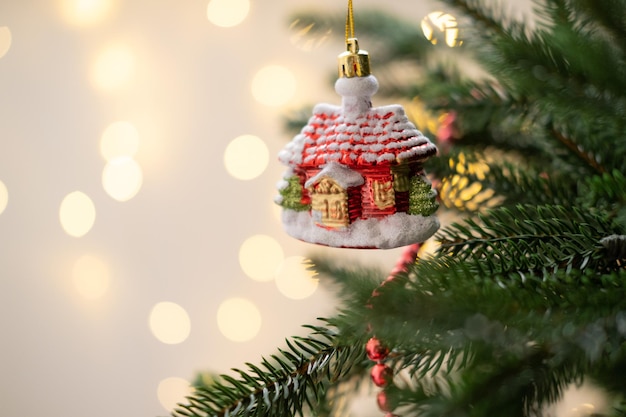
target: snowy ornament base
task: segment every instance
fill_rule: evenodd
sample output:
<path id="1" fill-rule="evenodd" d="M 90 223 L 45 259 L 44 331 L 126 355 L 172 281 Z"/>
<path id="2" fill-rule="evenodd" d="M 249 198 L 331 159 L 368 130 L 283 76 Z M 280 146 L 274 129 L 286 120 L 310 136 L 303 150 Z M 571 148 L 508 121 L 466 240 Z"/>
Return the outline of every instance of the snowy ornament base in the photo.
<path id="1" fill-rule="evenodd" d="M 347 228 L 340 230 L 322 228 L 316 223 L 308 212 L 300 212 L 288 210 L 284 210 L 282 214 L 283 226 L 287 234 L 297 239 L 311 243 L 340 248 L 371 249 L 388 249 L 410 245 L 416 242 L 423 242 L 433 235 L 438 229 L 440 225 L 437 216 L 410 215 L 405 213 L 398 213 L 379 219 L 358 219 Z"/>

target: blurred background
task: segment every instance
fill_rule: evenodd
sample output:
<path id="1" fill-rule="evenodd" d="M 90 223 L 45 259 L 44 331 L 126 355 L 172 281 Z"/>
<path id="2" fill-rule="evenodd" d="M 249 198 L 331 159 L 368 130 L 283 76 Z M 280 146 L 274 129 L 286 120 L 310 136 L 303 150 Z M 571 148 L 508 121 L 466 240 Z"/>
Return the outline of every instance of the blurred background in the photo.
<path id="1" fill-rule="evenodd" d="M 303 268 L 303 260 L 313 252 L 391 270 L 401 250 L 363 251 L 315 247 L 284 235 L 273 198 L 284 169 L 276 160 L 277 152 L 292 138 L 283 125 L 288 113 L 319 102 L 340 103 L 331 85 L 338 54 L 344 50 L 343 27 L 312 28 L 290 17 L 296 12 L 327 10 L 341 16 L 347 7 L 344 1 L 164 0 L 6 0 L 0 1 L 0 388 L 0 416 L 164 416 L 185 396 L 198 371 L 223 373 L 273 353 L 286 337 L 306 333 L 301 327 L 333 312 L 333 293 Z M 355 4 L 357 37 L 359 9 L 377 7 L 424 25 L 424 36 L 455 26 L 450 14 L 442 20 L 435 1 L 396 0 L 390 1 L 358 0 Z M 454 47 L 456 32 L 447 30 L 442 39 Z"/>

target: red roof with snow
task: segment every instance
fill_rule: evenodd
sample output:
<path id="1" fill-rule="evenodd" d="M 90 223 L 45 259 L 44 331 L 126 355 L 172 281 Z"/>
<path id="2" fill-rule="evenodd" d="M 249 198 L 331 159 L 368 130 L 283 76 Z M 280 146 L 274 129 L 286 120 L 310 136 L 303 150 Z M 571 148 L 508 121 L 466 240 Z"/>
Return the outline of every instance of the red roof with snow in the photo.
<path id="1" fill-rule="evenodd" d="M 294 167 L 318 167 L 334 161 L 347 166 L 364 166 L 387 165 L 407 161 L 425 160 L 436 154 L 437 149 L 407 118 L 402 106 L 395 105 L 372 108 L 364 114 L 356 118 L 347 118 L 343 116 L 341 107 L 321 103 L 314 108 L 313 115 L 306 126 L 302 130 L 279 154 L 279 160 L 286 165 Z"/>

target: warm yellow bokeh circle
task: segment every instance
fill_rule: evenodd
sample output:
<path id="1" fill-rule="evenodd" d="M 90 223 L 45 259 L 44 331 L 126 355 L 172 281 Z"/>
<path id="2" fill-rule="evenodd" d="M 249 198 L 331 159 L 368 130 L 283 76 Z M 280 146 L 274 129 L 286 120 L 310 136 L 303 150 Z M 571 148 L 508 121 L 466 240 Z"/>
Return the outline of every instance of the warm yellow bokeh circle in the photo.
<path id="1" fill-rule="evenodd" d="M 96 216 L 96 211 L 95 206 L 91 199 L 85 194 L 79 191 L 75 191 L 65 196 L 61 203 L 59 211 L 59 217 L 62 228 L 69 235 L 75 237 L 81 237 L 90 231 L 94 224 Z"/>
<path id="2" fill-rule="evenodd" d="M 251 180 L 260 176 L 266 169 L 269 164 L 270 155 L 268 147 L 263 140 L 256 136 L 252 135 L 241 135 L 232 140 L 225 149 L 223 159 L 226 170 L 233 177 L 240 180 Z"/>
<path id="3" fill-rule="evenodd" d="M 248 16 L 250 9 L 250 0 L 210 0 L 207 6 L 206 14 L 209 21 L 217 26 L 224 27 L 232 27 L 242 23 L 244 19 Z"/>
<path id="4" fill-rule="evenodd" d="M 265 235 L 254 235 L 245 240 L 241 246 L 239 252 L 239 262 L 242 269 L 247 276 L 254 280 L 263 282 L 273 280 L 277 269 L 284 258 L 283 249 L 276 239 Z"/>
<path id="5" fill-rule="evenodd" d="M 191 329 L 191 324 L 189 316 L 185 309 L 176 303 L 170 302 L 160 302 L 153 307 L 149 316 L 149 327 L 153 335 L 161 342 L 167 344 L 178 344 L 184 342 L 189 336 Z"/>
<path id="6" fill-rule="evenodd" d="M 218 307 L 217 318 L 218 327 L 223 335 L 229 340 L 237 342 L 244 342 L 249 341 L 256 337 L 260 330 L 262 322 L 261 314 L 255 304 L 245 298 L 235 297 L 226 300 Z"/>

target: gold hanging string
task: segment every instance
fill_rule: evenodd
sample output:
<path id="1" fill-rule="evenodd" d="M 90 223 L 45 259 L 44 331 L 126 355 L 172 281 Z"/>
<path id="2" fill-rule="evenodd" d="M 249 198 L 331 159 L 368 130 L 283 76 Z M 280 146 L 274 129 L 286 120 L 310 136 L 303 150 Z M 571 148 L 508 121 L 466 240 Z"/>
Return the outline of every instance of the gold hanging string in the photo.
<path id="1" fill-rule="evenodd" d="M 346 18 L 346 32 L 345 30 L 346 43 L 348 43 L 348 39 L 356 37 L 355 36 L 354 25 L 353 4 L 352 0 L 348 0 L 348 10 Z"/>
<path id="2" fill-rule="evenodd" d="M 339 78 L 365 77 L 371 75 L 370 68 L 369 54 L 365 51 L 359 49 L 358 42 L 355 35 L 353 8 L 353 0 L 348 0 L 348 9 L 346 19 L 345 38 L 346 36 L 346 50 L 338 56 L 338 60 Z"/>

